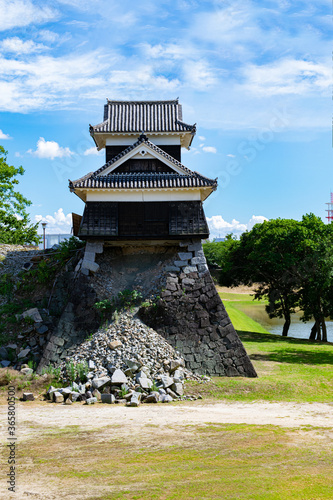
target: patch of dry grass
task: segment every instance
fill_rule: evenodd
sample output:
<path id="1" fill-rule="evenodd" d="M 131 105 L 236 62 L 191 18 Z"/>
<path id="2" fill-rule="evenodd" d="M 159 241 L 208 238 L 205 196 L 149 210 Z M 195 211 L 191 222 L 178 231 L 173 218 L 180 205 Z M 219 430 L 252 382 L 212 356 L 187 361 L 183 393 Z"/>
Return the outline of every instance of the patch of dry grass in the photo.
<path id="1" fill-rule="evenodd" d="M 331 481 L 331 470 L 333 463 L 332 434 L 330 429 L 309 428 L 297 429 L 284 429 L 272 426 L 234 425 L 207 424 L 198 426 L 192 425 L 170 429 L 160 430 L 146 428 L 144 434 L 125 439 L 117 436 L 117 430 L 109 427 L 102 430 L 80 431 L 76 426 L 63 429 L 23 443 L 20 448 L 20 481 L 35 485 L 30 491 L 36 491 L 47 481 L 49 493 L 57 492 L 58 498 L 101 500 L 114 499 L 156 499 L 160 500 L 183 499 L 234 499 L 275 500 L 283 498 L 302 500 L 314 499 L 318 500 L 331 499 L 333 495 L 333 487 Z"/>

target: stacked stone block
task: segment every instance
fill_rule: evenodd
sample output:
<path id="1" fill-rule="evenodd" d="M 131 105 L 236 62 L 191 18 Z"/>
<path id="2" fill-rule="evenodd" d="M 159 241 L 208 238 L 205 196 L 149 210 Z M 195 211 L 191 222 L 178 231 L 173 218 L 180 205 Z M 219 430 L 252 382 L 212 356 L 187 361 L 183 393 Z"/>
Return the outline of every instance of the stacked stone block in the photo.
<path id="1" fill-rule="evenodd" d="M 104 241 L 89 242 L 89 240 L 86 244 L 85 250 L 83 258 L 76 267 L 75 271 L 77 272 L 81 271 L 82 274 L 88 276 L 90 271 L 95 274 L 99 269 L 99 265 L 95 262 L 96 254 L 103 253 L 103 249 Z"/>
<path id="2" fill-rule="evenodd" d="M 144 320 L 183 354 L 188 368 L 197 373 L 221 376 L 240 376 L 257 377 L 256 372 L 233 326 L 213 283 L 202 248 L 201 241 L 181 242 L 181 249 L 173 262 L 165 268 L 166 274 L 165 287 L 161 294 L 161 299 L 157 312 L 152 308 L 146 311 L 141 311 Z"/>

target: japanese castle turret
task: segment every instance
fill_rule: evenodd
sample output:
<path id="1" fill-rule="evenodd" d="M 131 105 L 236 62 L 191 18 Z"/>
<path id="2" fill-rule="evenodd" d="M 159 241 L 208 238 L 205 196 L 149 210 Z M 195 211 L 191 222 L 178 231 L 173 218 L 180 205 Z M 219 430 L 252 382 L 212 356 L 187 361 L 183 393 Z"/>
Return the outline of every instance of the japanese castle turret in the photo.
<path id="1" fill-rule="evenodd" d="M 69 184 L 71 189 L 86 203 L 83 218 L 77 235 L 84 240 L 102 240 L 109 243 L 124 240 L 172 241 L 194 237 L 202 239 L 207 238 L 209 233 L 202 205 L 203 201 L 217 188 L 217 182 L 187 168 L 181 162 L 181 147 L 189 149 L 196 131 L 195 125 L 186 124 L 182 119 L 182 107 L 178 100 L 133 102 L 107 100 L 104 110 L 104 122 L 95 126 L 90 126 L 90 132 L 98 150 L 106 149 L 106 163 L 97 170 Z"/>
<path id="2" fill-rule="evenodd" d="M 208 268 L 200 240 L 208 238 L 209 232 L 202 204 L 217 187 L 217 181 L 190 170 L 182 164 L 181 153 L 183 147 L 189 149 L 196 132 L 196 126 L 185 123 L 182 116 L 182 107 L 177 100 L 168 101 L 108 101 L 104 108 L 104 122 L 89 128 L 98 150 L 106 150 L 106 163 L 98 169 L 75 181 L 70 181 L 70 190 L 80 197 L 85 204 L 83 215 L 73 218 L 74 234 L 86 242 L 85 252 L 75 271 L 84 280 L 99 293 L 103 282 L 108 293 L 115 296 L 123 289 L 141 290 L 146 305 L 137 312 L 143 321 L 153 328 L 183 355 L 188 368 L 202 374 L 256 377 L 256 372 L 232 324 L 217 292 Z"/>

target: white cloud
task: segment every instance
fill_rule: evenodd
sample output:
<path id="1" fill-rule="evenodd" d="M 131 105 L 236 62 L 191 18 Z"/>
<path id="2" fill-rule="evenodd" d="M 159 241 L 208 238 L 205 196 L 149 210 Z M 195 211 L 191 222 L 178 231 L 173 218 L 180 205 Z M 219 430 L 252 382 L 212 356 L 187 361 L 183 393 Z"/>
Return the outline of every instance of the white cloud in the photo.
<path id="1" fill-rule="evenodd" d="M 0 140 L 7 140 L 12 138 L 8 135 L 10 134 L 5 134 L 0 128 Z"/>
<path id="2" fill-rule="evenodd" d="M 144 90 L 145 92 L 157 89 L 161 91 L 163 90 L 174 91 L 178 89 L 181 84 L 178 79 L 168 79 L 167 77 L 159 75 L 155 75 L 152 66 L 145 65 L 137 68 L 138 69 L 124 70 L 118 70 L 112 71 L 109 80 L 110 84 L 118 88 L 118 90 L 125 89 L 127 91 L 136 91 L 136 92 Z"/>
<path id="3" fill-rule="evenodd" d="M 17 27 L 27 26 L 31 24 L 38 24 L 52 20 L 58 17 L 57 12 L 53 9 L 40 3 L 36 5 L 29 0 L 0 0 L 0 31 L 8 30 Z"/>
<path id="4" fill-rule="evenodd" d="M 59 40 L 59 34 L 49 30 L 39 30 L 38 33 L 38 38 L 44 42 L 53 43 Z"/>
<path id="5" fill-rule="evenodd" d="M 54 212 L 53 216 L 49 215 L 44 216 L 40 215 L 35 215 L 35 222 L 47 222 L 46 230 L 46 234 L 70 234 L 72 226 L 72 216 L 69 212 L 66 216 L 64 213 L 63 208 L 59 208 L 56 212 Z"/>
<path id="6" fill-rule="evenodd" d="M 185 81 L 191 88 L 195 88 L 198 90 L 205 90 L 217 84 L 218 80 L 216 75 L 206 60 L 201 60 L 199 61 L 185 61 L 183 66 L 184 76 Z"/>
<path id="7" fill-rule="evenodd" d="M 204 141 L 207 139 L 203 136 L 198 136 L 198 137 L 200 141 Z"/>
<path id="8" fill-rule="evenodd" d="M 41 44 L 37 44 L 31 40 L 24 41 L 17 37 L 13 37 L 11 38 L 7 38 L 3 40 L 0 44 L 0 49 L 4 52 L 9 52 L 19 54 L 30 54 L 42 50 L 47 49 L 46 45 Z"/>
<path id="9" fill-rule="evenodd" d="M 227 154 L 226 156 L 229 157 L 234 158 L 237 156 L 232 154 Z"/>
<path id="10" fill-rule="evenodd" d="M 215 154 L 217 153 L 217 149 L 215 147 L 209 146 L 204 146 L 203 145 L 202 150 L 207 153 L 211 153 Z"/>
<path id="11" fill-rule="evenodd" d="M 177 60 L 181 59 L 184 60 L 189 58 L 193 58 L 193 47 L 190 47 L 188 43 L 186 45 L 182 44 L 169 44 L 161 45 L 163 44 L 154 45 L 150 45 L 146 43 L 140 45 L 140 47 L 146 57 L 156 59 L 164 59 Z"/>
<path id="12" fill-rule="evenodd" d="M 52 159 L 59 158 L 68 157 L 74 154 L 68 147 L 61 147 L 57 142 L 53 141 L 47 141 L 41 136 L 37 143 L 37 148 L 35 151 L 29 150 L 27 152 L 41 159 L 46 158 L 44 159 L 49 159 L 54 160 Z"/>
<path id="13" fill-rule="evenodd" d="M 108 63 L 106 57 L 99 52 L 95 51 L 76 56 L 72 55 L 54 58 L 50 56 L 41 55 L 30 57 L 25 60 L 8 59 L 0 56 L 1 77 L 0 84 L 0 110 L 15 112 L 28 112 L 35 109 L 51 108 L 56 105 L 58 109 L 69 107 L 73 102 L 77 103 L 80 98 L 91 98 L 91 89 L 106 88 L 106 83 L 104 75 L 104 71 L 112 58 L 110 54 Z"/>
<path id="14" fill-rule="evenodd" d="M 86 149 L 83 154 L 85 155 L 84 156 L 92 155 L 96 155 L 100 156 L 103 155 L 103 151 L 102 150 L 98 151 L 96 147 L 93 147 Z"/>
<path id="15" fill-rule="evenodd" d="M 331 86 L 332 70 L 330 63 L 320 63 L 303 60 L 299 60 L 288 58 L 269 64 L 259 66 L 252 64 L 245 68 L 244 73 L 247 80 L 244 84 L 247 89 L 254 93 L 267 95 L 286 94 L 296 94 L 301 95 L 313 91 L 315 92 L 328 90 Z"/>
<path id="16" fill-rule="evenodd" d="M 256 223 L 261 223 L 268 219 L 263 216 L 257 216 L 253 215 L 250 219 L 247 224 L 241 223 L 234 219 L 230 222 L 225 221 L 221 215 L 216 215 L 211 217 L 207 217 L 207 220 L 210 232 L 210 239 L 219 238 L 224 238 L 228 234 L 232 233 L 238 237 L 247 230 L 251 230 Z"/>
<path id="17" fill-rule="evenodd" d="M 247 225 L 247 229 L 250 230 L 252 229 L 255 224 L 262 223 L 265 221 L 269 221 L 268 220 L 266 217 L 262 216 L 257 216 L 253 215 L 249 221 Z"/>

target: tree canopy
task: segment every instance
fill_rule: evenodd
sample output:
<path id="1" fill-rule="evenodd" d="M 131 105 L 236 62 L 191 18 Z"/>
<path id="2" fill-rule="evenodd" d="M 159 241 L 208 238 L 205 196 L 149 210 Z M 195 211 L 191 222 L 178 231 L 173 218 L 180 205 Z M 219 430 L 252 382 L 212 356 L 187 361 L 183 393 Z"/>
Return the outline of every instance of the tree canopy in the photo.
<path id="1" fill-rule="evenodd" d="M 19 167 L 10 166 L 7 162 L 7 151 L 0 145 L 0 243 L 15 244 L 30 244 L 39 242 L 39 237 L 37 234 L 38 223 L 31 225 L 26 208 L 32 203 L 15 189 L 19 182 L 16 176 L 24 174 L 24 170 L 21 166 Z"/>
<path id="2" fill-rule="evenodd" d="M 314 320 L 310 338 L 327 340 L 325 317 L 333 317 L 333 224 L 326 224 L 318 217 L 313 214 L 304 215 L 301 221 L 289 219 L 276 219 L 255 225 L 251 231 L 243 233 L 238 243 L 224 247 L 223 251 L 215 249 L 215 255 L 222 270 L 219 279 L 220 284 L 231 286 L 256 284 L 255 299 L 267 298 L 268 303 L 266 310 L 270 317 L 283 317 L 285 321 L 282 334 L 287 336 L 291 320 L 291 315 L 297 307 L 303 312 L 302 321 Z"/>

